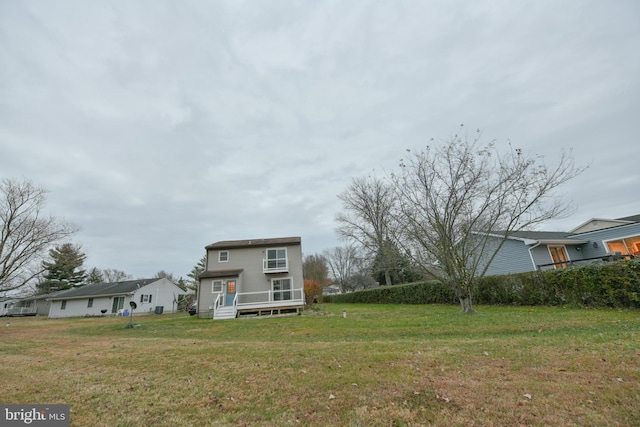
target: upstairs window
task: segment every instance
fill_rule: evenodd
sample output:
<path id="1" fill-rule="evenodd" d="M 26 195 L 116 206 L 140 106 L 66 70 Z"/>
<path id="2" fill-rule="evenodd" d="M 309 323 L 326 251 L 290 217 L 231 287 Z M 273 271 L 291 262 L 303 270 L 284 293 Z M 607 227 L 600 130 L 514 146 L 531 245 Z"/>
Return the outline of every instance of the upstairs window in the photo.
<path id="1" fill-rule="evenodd" d="M 272 269 L 287 268 L 287 255 L 286 248 L 280 248 L 276 249 L 267 249 L 267 269 Z"/>
<path id="2" fill-rule="evenodd" d="M 218 260 L 220 262 L 228 262 L 229 258 L 229 251 L 219 251 L 219 255 Z"/>

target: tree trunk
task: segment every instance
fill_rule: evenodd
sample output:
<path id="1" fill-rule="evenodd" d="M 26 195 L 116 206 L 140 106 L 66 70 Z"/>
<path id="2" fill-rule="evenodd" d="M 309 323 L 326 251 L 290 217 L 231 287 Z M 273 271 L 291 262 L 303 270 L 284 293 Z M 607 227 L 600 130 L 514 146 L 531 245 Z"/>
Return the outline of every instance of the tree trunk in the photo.
<path id="1" fill-rule="evenodd" d="M 386 286 L 390 286 L 392 285 L 392 281 L 390 271 L 386 269 L 384 273 L 385 277 Z"/>
<path id="2" fill-rule="evenodd" d="M 473 309 L 472 304 L 471 297 L 468 295 L 464 297 L 459 297 L 459 299 L 461 306 L 461 310 L 463 314 L 474 314 L 477 312 Z"/>

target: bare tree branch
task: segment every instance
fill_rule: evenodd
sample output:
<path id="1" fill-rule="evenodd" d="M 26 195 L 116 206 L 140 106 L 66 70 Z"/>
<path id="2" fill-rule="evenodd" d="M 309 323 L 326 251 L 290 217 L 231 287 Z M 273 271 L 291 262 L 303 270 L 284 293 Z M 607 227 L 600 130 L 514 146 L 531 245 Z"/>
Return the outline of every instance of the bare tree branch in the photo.
<path id="1" fill-rule="evenodd" d="M 7 291 L 17 289 L 28 284 L 43 271 L 42 261 L 48 250 L 55 243 L 70 236 L 77 231 L 77 227 L 53 217 L 46 217 L 41 213 L 46 201 L 46 190 L 35 186 L 28 180 L 21 182 L 4 178 L 0 184 L 0 291 Z"/>
<path id="2" fill-rule="evenodd" d="M 572 211 L 571 205 L 553 193 L 557 188 L 587 169 L 576 167 L 571 154 L 563 151 L 554 165 L 548 166 L 540 156 L 527 156 L 519 149 L 511 148 L 504 154 L 500 153 L 493 142 L 485 146 L 480 145 L 480 131 L 471 138 L 459 134 L 438 145 L 416 153 L 409 152 L 407 158 L 401 161 L 400 173 L 391 177 L 398 202 L 394 211 L 394 224 L 398 225 L 399 236 L 398 241 L 412 257 L 414 262 L 449 285 L 459 299 L 464 312 L 473 312 L 471 301 L 474 282 L 485 273 L 506 239 L 515 231 L 530 229 L 550 219 L 563 217 Z M 499 236 L 497 245 L 495 238 Z"/>

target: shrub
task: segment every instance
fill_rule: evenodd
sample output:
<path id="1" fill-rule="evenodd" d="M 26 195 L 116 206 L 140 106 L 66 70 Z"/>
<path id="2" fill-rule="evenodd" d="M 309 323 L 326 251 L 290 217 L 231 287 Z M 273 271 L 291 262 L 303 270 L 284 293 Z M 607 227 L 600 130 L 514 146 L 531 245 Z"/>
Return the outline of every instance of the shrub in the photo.
<path id="1" fill-rule="evenodd" d="M 566 305 L 584 307 L 640 308 L 640 259 L 633 259 L 624 261 L 597 263 L 563 269 L 484 277 L 478 280 L 473 297 L 474 304 L 495 305 Z M 426 281 L 403 285 L 377 288 L 324 298 L 327 302 L 346 303 L 436 304 L 452 304 L 457 302 L 451 290 L 439 281 Z"/>
<path id="2" fill-rule="evenodd" d="M 321 302 L 322 296 L 322 285 L 315 281 L 310 279 L 304 279 L 304 285 L 305 303 L 307 307 L 311 307 L 314 302 Z"/>
<path id="3" fill-rule="evenodd" d="M 324 301 L 339 303 L 371 303 L 394 304 L 448 304 L 454 301 L 453 294 L 447 286 L 436 280 L 420 282 L 409 284 L 380 287 L 361 291 L 326 297 Z"/>

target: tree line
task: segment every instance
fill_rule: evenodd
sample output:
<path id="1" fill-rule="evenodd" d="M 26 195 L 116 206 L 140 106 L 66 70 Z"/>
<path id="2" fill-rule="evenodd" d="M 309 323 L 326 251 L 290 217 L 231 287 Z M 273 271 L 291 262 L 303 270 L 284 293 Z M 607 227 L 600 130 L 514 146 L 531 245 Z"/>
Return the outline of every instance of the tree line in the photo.
<path id="1" fill-rule="evenodd" d="M 86 269 L 84 265 L 86 258 L 81 246 L 67 241 L 78 231 L 78 227 L 60 218 L 43 214 L 47 190 L 34 184 L 29 180 L 3 179 L 0 183 L 0 293 L 5 294 L 10 291 L 27 290 L 31 293 L 46 294 L 95 283 L 110 283 L 134 279 L 131 275 L 121 270 L 112 268 L 101 269 L 96 267 Z M 185 289 L 194 287 L 199 275 L 198 268 L 204 269 L 204 263 L 202 259 L 185 280 L 163 270 L 157 272 L 153 278 L 166 278 Z"/>
<path id="2" fill-rule="evenodd" d="M 343 210 L 336 218 L 338 235 L 347 244 L 324 252 L 322 257 L 336 283 L 343 292 L 370 287 L 374 283 L 390 285 L 424 279 L 438 279 L 452 291 L 465 313 L 473 313 L 472 298 L 479 279 L 484 276 L 491 263 L 509 236 L 518 231 L 531 230 L 545 221 L 566 216 L 573 211 L 572 203 L 554 193 L 560 186 L 584 171 L 587 167 L 577 167 L 571 152 L 562 150 L 550 163 L 541 155 L 528 153 L 508 143 L 502 151 L 496 142 L 482 143 L 482 131 L 469 132 L 461 125 L 459 131 L 451 137 L 439 140 L 432 139 L 426 148 L 416 152 L 408 150 L 395 171 L 379 176 L 355 177 L 339 197 Z"/>

